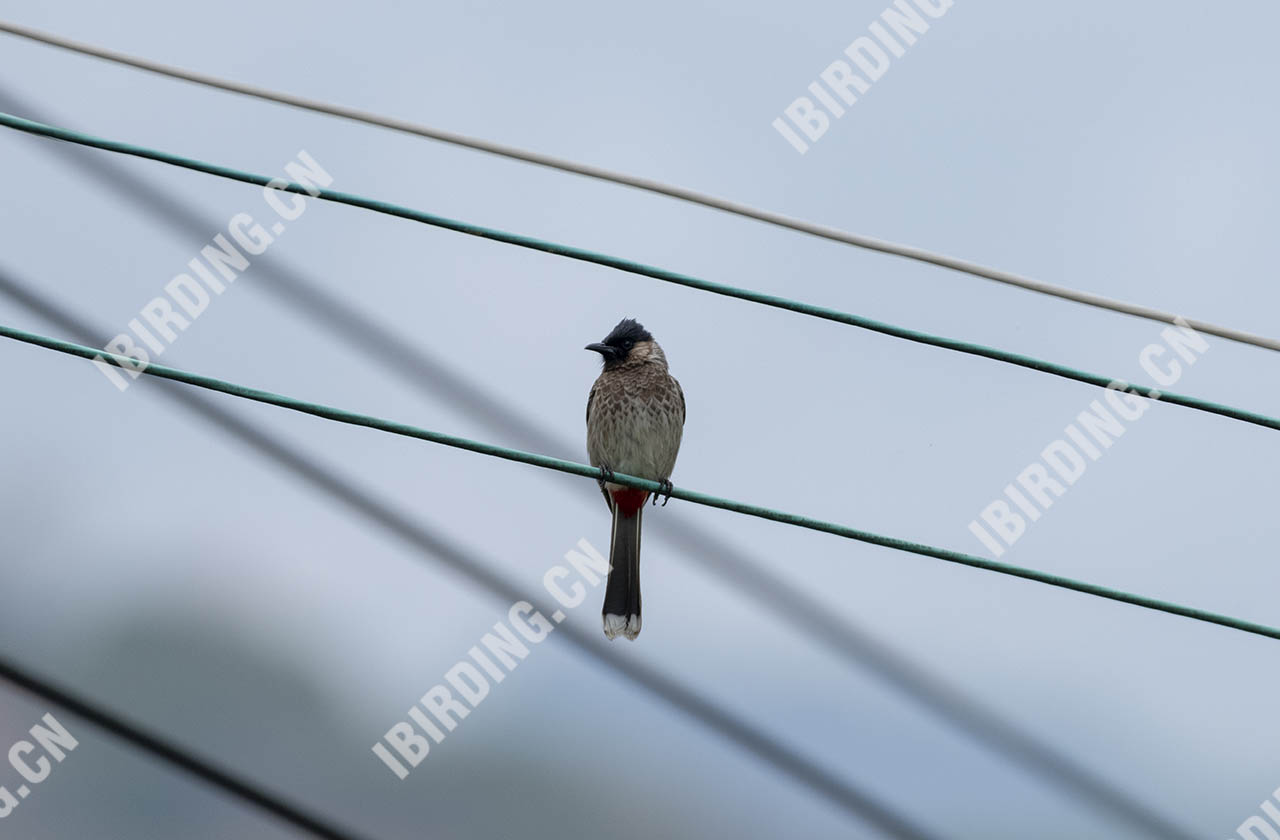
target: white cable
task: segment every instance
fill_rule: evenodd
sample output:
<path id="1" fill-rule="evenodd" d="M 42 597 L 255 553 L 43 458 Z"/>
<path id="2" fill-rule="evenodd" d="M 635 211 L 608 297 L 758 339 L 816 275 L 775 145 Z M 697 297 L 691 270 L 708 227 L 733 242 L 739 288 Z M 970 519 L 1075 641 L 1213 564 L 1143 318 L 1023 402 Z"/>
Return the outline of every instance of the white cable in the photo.
<path id="1" fill-rule="evenodd" d="M 911 246 L 893 243 L 790 217 L 673 185 L 394 118 L 194 72 L 50 34 L 18 24 L 0 21 L 0 31 L 53 46 L 174 78 L 295 107 L 428 138 L 542 166 L 660 194 L 838 242 L 947 268 L 1063 299 L 1160 322 L 1174 324 L 1178 315 L 1052 284 Z M 1280 350 L 1280 340 L 1270 338 L 1187 317 L 1184 322 L 1197 331 L 1272 350 Z"/>

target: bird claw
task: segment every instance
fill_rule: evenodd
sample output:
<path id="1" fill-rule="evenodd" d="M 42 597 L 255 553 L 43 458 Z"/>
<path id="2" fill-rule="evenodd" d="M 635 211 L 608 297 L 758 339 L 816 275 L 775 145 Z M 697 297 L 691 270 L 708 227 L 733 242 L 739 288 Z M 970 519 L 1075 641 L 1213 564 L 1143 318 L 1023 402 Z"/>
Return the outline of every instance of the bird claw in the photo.
<path id="1" fill-rule="evenodd" d="M 660 490 L 652 496 L 652 502 L 656 507 L 659 496 L 665 496 L 662 505 L 664 508 L 671 499 L 671 494 L 674 489 L 673 485 L 669 480 L 665 479 L 659 482 Z"/>
<path id="2" fill-rule="evenodd" d="M 613 482 L 615 475 L 613 471 L 607 466 L 599 466 L 601 476 L 598 480 L 602 487 L 603 487 L 605 483 L 609 483 Z"/>

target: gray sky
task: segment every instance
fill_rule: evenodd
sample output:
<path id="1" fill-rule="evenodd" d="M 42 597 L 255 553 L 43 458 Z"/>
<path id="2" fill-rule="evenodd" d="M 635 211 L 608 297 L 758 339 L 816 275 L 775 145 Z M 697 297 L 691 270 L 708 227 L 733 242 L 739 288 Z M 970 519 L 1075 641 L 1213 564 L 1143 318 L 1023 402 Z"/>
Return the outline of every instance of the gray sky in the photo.
<path id="1" fill-rule="evenodd" d="M 1280 336 L 1270 237 L 1277 214 L 1275 5 L 1249 1 L 1217 16 L 1191 4 L 959 2 L 803 157 L 769 125 L 878 15 L 885 3 L 650 3 L 641 11 L 588 4 L 278 4 L 48 3 L 8 0 L 1 17 L 140 55 L 673 182 L 862 233 L 912 243 L 1072 287 Z M 507 609 L 140 384 L 120 395 L 88 363 L 5 342 L 0 647 L 11 655 L 375 836 L 873 835 L 819 798 L 580 656 L 553 634 L 403 783 L 382 768 L 368 749 Z M 689 518 L 1158 811 L 1205 836 L 1229 836 L 1280 783 L 1273 698 L 1280 689 L 1275 641 L 914 556 L 676 502 L 646 518 L 644 635 L 610 652 L 663 668 L 947 838 L 1140 836 L 977 745 L 724 587 L 664 536 L 668 515 Z M 313 202 L 269 253 L 543 424 L 577 441 L 597 360 L 582 350 L 624 316 L 638 317 L 661 341 L 689 400 L 677 484 L 963 551 L 982 551 L 965 527 L 1098 393 L 1090 386 L 341 206 Z M 1136 358 L 1159 326 L 525 165 L 166 80 L 0 36 L 0 85 L 66 126 L 270 175 L 306 148 L 345 190 L 1148 383 Z M 1278 625 L 1273 431 L 1157 404 L 1003 557 L 1011 562 Z M 145 161 L 112 160 L 216 221 L 203 237 L 180 237 L 49 153 L 52 142 L 0 131 L 0 265 L 107 331 L 121 330 L 237 211 L 265 212 L 258 189 Z M 480 553 L 531 590 L 581 537 L 607 547 L 607 514 L 571 477 L 219 397 L 229 410 L 284 437 Z M 497 443 L 514 443 L 485 420 L 420 392 L 259 287 L 250 271 L 187 330 L 162 361 L 234 381 Z M 4 837 L 292 836 L 62 715 L 83 742 L 5 823 Z M 1267 352 L 1216 340 L 1175 390 L 1280 415 L 1280 394 L 1257 388 L 1279 364 Z M 49 706 L 0 694 L 0 748 L 17 741 Z M 60 331 L 0 295 L 0 321 L 51 335 Z M 598 632 L 598 590 L 567 620 Z"/>

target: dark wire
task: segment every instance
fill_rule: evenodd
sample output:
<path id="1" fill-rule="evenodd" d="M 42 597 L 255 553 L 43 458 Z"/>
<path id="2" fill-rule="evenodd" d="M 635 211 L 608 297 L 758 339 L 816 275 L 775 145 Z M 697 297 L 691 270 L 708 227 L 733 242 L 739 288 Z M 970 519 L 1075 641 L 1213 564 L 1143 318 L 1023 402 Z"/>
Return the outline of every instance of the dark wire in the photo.
<path id="1" fill-rule="evenodd" d="M 679 558 L 707 568 L 715 581 L 735 589 L 828 648 L 848 663 L 866 669 L 985 746 L 1065 787 L 1153 837 L 1194 840 L 1198 837 L 1114 787 L 1111 783 L 902 656 L 894 648 L 727 544 L 694 520 L 671 507 L 657 524 L 661 533 L 685 550 Z M 272 251 L 255 259 L 254 272 L 259 281 L 249 285 L 306 314 L 377 361 L 380 368 L 394 371 L 405 385 L 432 399 L 441 399 L 524 448 L 570 459 L 580 448 L 539 426 L 508 404 L 436 358 L 424 347 L 403 337 L 311 280 Z M 221 225 L 201 216 L 187 202 L 154 187 L 108 157 L 71 144 L 32 143 L 113 190 L 183 238 L 201 242 Z M 39 122 L 59 122 L 0 87 L 0 110 L 23 114 Z M 579 486 L 578 491 L 595 504 L 596 490 Z"/>
<path id="2" fill-rule="evenodd" d="M 264 792 L 257 786 L 194 755 L 185 749 L 160 736 L 151 734 L 100 708 L 95 704 L 32 674 L 0 656 L 0 677 L 29 692 L 56 704 L 155 757 L 184 771 L 301 829 L 328 840 L 360 840 L 363 836 L 337 828 L 333 824 L 293 806 L 274 796 Z"/>
<path id="3" fill-rule="evenodd" d="M 130 143 L 106 139 L 0 112 L 0 125 L 35 135 L 150 160 L 219 177 L 313 197 L 548 254 L 599 265 L 669 283 L 839 323 L 917 343 L 984 358 L 1107 389 L 1120 388 L 1132 394 L 1280 431 L 1280 418 L 1187 395 L 1163 391 L 1148 386 L 1123 384 L 1117 377 L 1106 376 L 1011 351 L 895 325 L 845 311 L 718 282 L 574 246 L 445 217 L 403 205 L 346 192 L 304 185 Z"/>
<path id="4" fill-rule="evenodd" d="M 784 744 L 658 670 L 632 659 L 620 660 L 600 638 L 568 623 L 557 625 L 556 632 L 597 663 L 635 683 L 828 800 L 847 813 L 886 834 L 905 840 L 940 840 L 873 796 L 840 778 Z M 209 420 L 310 483 L 472 582 L 509 603 L 526 599 L 548 616 L 558 607 L 530 596 L 518 585 L 481 560 L 478 554 L 443 536 L 437 528 L 413 521 L 356 484 L 233 414 L 209 398 L 173 382 L 154 380 L 160 392 Z M 92 328 L 0 269 L 0 292 L 69 333 L 89 342 L 106 333 Z"/>

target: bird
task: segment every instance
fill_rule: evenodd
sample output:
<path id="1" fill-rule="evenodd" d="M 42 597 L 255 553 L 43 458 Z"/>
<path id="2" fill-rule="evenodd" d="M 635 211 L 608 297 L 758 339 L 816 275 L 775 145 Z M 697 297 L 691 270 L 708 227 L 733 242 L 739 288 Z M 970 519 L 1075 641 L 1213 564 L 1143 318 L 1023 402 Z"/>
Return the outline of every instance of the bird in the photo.
<path id="1" fill-rule="evenodd" d="M 650 492 L 611 482 L 614 472 L 659 481 L 669 502 L 672 486 L 670 480 L 681 443 L 686 412 L 684 394 L 678 381 L 669 374 L 667 358 L 655 338 L 637 321 L 626 317 L 600 342 L 587 345 L 585 349 L 601 354 L 604 368 L 590 390 L 586 411 L 587 449 L 591 465 L 601 470 L 599 485 L 612 516 L 610 564 L 602 612 L 603 630 L 610 641 L 619 635 L 634 641 L 641 631 L 641 599 L 639 573 L 642 515 Z M 653 494 L 654 505 L 660 494 Z"/>

